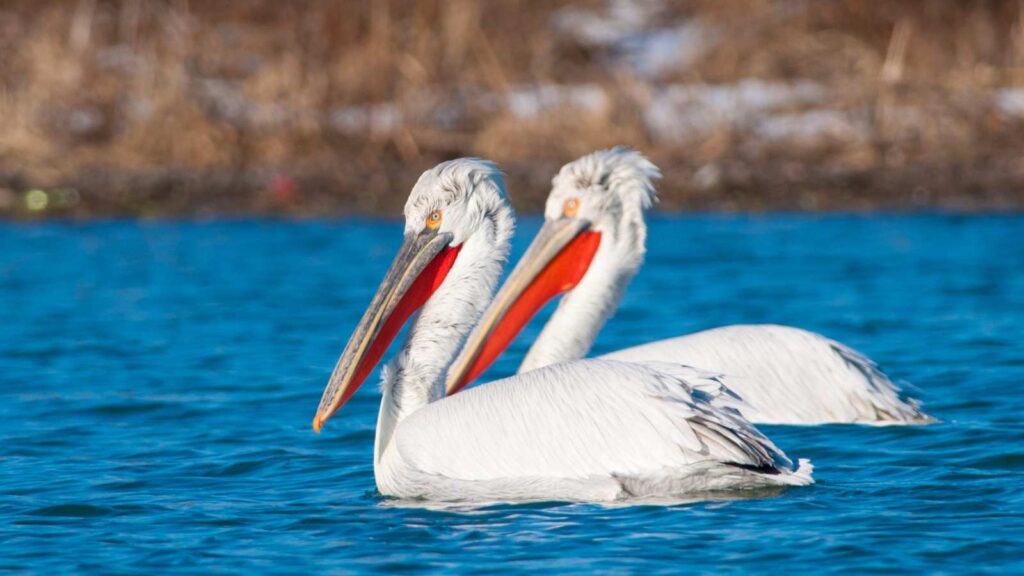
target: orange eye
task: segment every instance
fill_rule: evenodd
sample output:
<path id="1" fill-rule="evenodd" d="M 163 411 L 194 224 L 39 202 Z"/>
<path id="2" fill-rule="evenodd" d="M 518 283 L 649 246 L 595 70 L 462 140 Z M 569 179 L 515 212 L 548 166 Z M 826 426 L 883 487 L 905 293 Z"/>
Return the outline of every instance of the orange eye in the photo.
<path id="1" fill-rule="evenodd" d="M 563 206 L 563 214 L 568 217 L 574 217 L 577 213 L 579 209 L 579 200 L 576 198 L 571 198 L 566 200 Z"/>
<path id="2" fill-rule="evenodd" d="M 442 212 L 439 210 L 435 210 L 429 214 L 426 220 L 426 227 L 430 229 L 437 229 L 441 225 L 442 221 Z"/>

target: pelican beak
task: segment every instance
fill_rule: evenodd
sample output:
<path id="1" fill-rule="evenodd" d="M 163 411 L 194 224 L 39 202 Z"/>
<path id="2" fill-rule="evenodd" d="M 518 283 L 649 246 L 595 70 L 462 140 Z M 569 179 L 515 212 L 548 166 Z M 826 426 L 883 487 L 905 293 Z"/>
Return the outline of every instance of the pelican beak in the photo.
<path id="1" fill-rule="evenodd" d="M 406 320 L 426 302 L 443 281 L 454 263 L 460 248 L 449 246 L 453 238 L 451 234 L 426 230 L 418 234 L 407 235 L 395 259 L 339 359 L 326 387 L 313 422 L 314 431 L 319 432 L 323 425 L 356 391 L 376 365 Z"/>
<path id="2" fill-rule="evenodd" d="M 446 387 L 449 395 L 459 391 L 488 368 L 505 349 L 534 314 L 553 297 L 574 288 L 586 273 L 600 244 L 600 233 L 590 230 L 590 222 L 577 218 L 563 218 L 546 221 L 526 252 L 506 281 L 472 333 L 461 353 L 449 371 Z"/>

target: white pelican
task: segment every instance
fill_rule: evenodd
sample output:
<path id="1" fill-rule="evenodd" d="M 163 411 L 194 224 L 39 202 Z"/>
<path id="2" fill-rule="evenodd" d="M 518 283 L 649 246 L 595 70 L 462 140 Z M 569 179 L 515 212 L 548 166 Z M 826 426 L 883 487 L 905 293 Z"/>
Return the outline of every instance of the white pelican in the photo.
<path id="1" fill-rule="evenodd" d="M 447 391 L 452 395 L 474 379 L 496 359 L 535 312 L 551 298 L 567 291 L 519 368 L 521 374 L 540 367 L 584 357 L 642 263 L 645 253 L 646 229 L 644 211 L 656 197 L 652 180 L 661 176 L 657 168 L 638 152 L 619 147 L 587 155 L 564 166 L 555 178 L 546 206 L 544 225 L 492 303 L 448 374 Z M 728 376 L 727 385 L 749 405 L 743 412 L 751 422 L 785 424 L 858 423 L 879 425 L 928 423 L 934 421 L 918 409 L 918 401 L 901 399 L 898 388 L 869 358 L 829 338 L 797 328 L 775 325 L 738 325 L 713 329 L 613 352 L 601 358 L 629 361 L 672 361 L 714 370 Z"/>
<path id="2" fill-rule="evenodd" d="M 490 299 L 506 256 L 515 221 L 500 174 L 492 163 L 471 158 L 442 163 L 421 176 L 405 207 L 405 241 L 337 363 L 324 392 L 312 426 L 318 431 L 366 379 L 404 322 L 422 306 L 401 349 L 382 372 L 382 396 L 375 437 L 374 470 L 377 487 L 383 495 L 446 501 L 494 501 L 544 499 L 595 501 L 681 496 L 712 491 L 811 484 L 811 465 L 803 460 L 795 471 L 784 454 L 731 407 L 738 400 L 713 377 L 675 364 L 645 364 L 581 359 L 480 386 L 454 397 L 445 398 L 445 373 Z"/>

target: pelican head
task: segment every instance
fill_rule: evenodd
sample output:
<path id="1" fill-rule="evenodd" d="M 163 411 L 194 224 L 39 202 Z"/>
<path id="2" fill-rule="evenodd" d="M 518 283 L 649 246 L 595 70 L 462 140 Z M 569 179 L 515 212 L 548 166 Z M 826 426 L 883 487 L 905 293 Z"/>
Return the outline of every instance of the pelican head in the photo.
<path id="1" fill-rule="evenodd" d="M 528 356 L 521 371 L 547 362 L 533 353 L 550 354 L 554 357 L 575 358 L 585 354 L 604 321 L 615 308 L 626 286 L 642 264 L 645 252 L 646 232 L 644 212 L 657 199 L 653 181 L 661 176 L 658 168 L 640 153 L 621 146 L 586 155 L 564 166 L 554 178 L 545 209 L 545 223 L 493 301 L 448 374 L 446 389 L 449 394 L 456 392 L 473 380 L 499 356 L 530 318 L 549 300 L 559 294 L 569 292 Z M 554 325 L 559 313 L 574 306 L 579 309 L 572 314 L 571 330 Z M 588 293 L 573 305 L 567 301 L 581 290 Z M 563 337 L 570 331 L 583 335 L 575 340 Z M 552 336 L 542 343 L 550 329 Z"/>
<path id="2" fill-rule="evenodd" d="M 460 318 L 433 323 L 428 328 L 438 332 L 428 341 L 446 343 L 452 336 L 440 337 L 440 332 L 452 329 L 458 343 L 434 352 L 420 372 L 436 371 L 440 388 L 440 375 L 456 352 L 456 347 L 488 301 L 506 257 L 514 219 L 500 171 L 492 162 L 469 158 L 445 162 L 423 173 L 415 185 L 405 206 L 404 241 L 385 277 L 340 357 L 326 387 L 313 422 L 316 432 L 351 397 L 373 369 L 402 326 L 413 313 L 447 289 L 448 295 L 447 310 L 458 309 Z M 459 303 L 471 303 L 460 308 Z"/>
<path id="3" fill-rule="evenodd" d="M 653 180 L 661 177 L 658 168 L 639 152 L 623 147 L 616 147 L 586 155 L 563 166 L 552 181 L 552 188 L 545 206 L 545 224 L 571 220 L 587 222 L 588 229 L 621 241 L 632 241 L 635 247 L 637 240 L 619 229 L 624 225 L 643 224 L 643 212 L 657 199 Z M 643 249 L 641 237 L 639 249 Z"/>

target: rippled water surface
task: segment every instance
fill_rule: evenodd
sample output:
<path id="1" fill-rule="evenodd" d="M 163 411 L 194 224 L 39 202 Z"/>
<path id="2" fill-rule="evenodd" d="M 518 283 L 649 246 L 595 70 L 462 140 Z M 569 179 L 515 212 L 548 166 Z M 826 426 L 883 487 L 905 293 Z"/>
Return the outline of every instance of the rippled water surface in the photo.
<path id="1" fill-rule="evenodd" d="M 236 572 L 604 571 L 753 570 L 1024 571 L 1024 217 L 769 217 L 659 216 L 651 224 L 649 260 L 598 343 L 597 352 L 725 324 L 775 321 L 819 331 L 872 355 L 894 378 L 906 380 L 941 424 L 922 428 L 768 427 L 764 429 L 790 456 L 813 459 L 818 484 L 765 498 L 668 506 L 608 507 L 551 503 L 440 511 L 391 503 L 375 494 L 371 458 L 378 391 L 368 384 L 320 436 L 310 430 L 311 419 L 332 365 L 401 241 L 399 222 L 245 222 L 0 225 L 0 568 L 55 572 L 173 573 Z M 537 326 L 531 325 L 489 376 L 512 372 Z M 519 254 L 540 223 L 526 218 L 514 254 Z"/>

